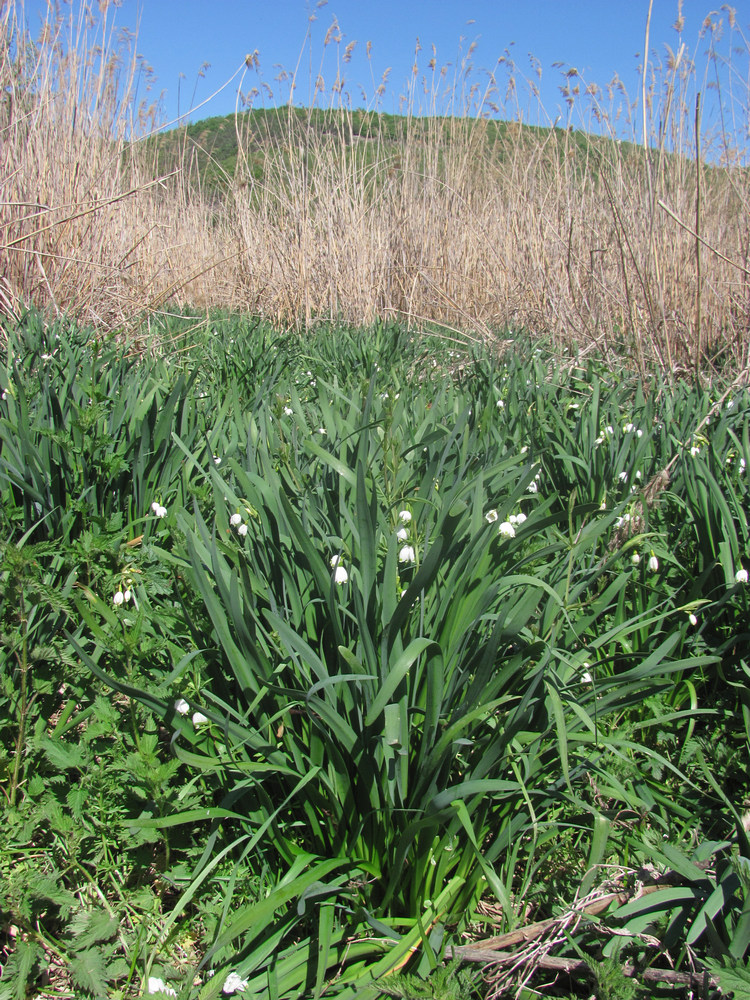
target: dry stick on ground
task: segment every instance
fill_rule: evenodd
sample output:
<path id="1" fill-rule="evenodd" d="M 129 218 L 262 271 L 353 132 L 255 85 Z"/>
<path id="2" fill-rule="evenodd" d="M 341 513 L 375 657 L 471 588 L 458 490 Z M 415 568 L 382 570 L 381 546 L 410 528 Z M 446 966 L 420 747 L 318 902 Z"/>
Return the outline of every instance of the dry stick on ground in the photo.
<path id="1" fill-rule="evenodd" d="M 626 962 L 621 968 L 622 973 L 628 978 L 638 978 L 648 982 L 659 982 L 701 988 L 705 985 L 706 974 L 702 972 L 688 973 L 650 967 L 638 969 Z M 467 946 L 459 946 L 446 949 L 446 957 L 484 964 L 489 966 L 511 960 L 514 955 L 507 953 L 500 953 Z M 568 974 L 583 973 L 590 973 L 590 966 L 584 960 L 547 956 L 539 959 L 536 964 L 537 968 L 563 972 Z M 720 985 L 717 978 L 708 976 L 708 985 L 715 990 Z"/>
<path id="2" fill-rule="evenodd" d="M 509 987 L 515 973 L 520 973 L 522 985 L 527 983 L 539 968 L 569 973 L 590 973 L 590 966 L 584 960 L 556 957 L 548 954 L 553 947 L 564 942 L 584 919 L 594 917 L 608 909 L 612 903 L 623 905 L 634 897 L 662 891 L 673 886 L 673 873 L 667 872 L 655 885 L 641 886 L 637 892 L 613 891 L 597 898 L 587 897 L 590 901 L 583 900 L 558 917 L 530 924 L 503 935 L 472 944 L 445 949 L 447 958 L 482 964 L 487 967 L 485 975 L 493 980 L 492 995 L 499 995 L 500 991 Z M 668 969 L 647 968 L 639 969 L 628 963 L 621 968 L 624 975 L 649 981 L 699 986 L 704 983 L 705 973 L 683 973 Z M 648 944 L 658 944 L 657 940 L 647 935 L 634 935 L 642 937 Z M 711 979 L 709 984 L 715 987 L 719 983 Z"/>

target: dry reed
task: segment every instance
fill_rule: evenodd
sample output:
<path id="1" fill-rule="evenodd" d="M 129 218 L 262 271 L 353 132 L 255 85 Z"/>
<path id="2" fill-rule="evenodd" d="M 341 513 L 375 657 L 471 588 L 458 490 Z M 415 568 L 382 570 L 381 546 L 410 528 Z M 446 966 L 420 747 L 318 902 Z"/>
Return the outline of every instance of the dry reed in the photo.
<path id="1" fill-rule="evenodd" d="M 159 177 L 154 143 L 133 141 L 158 126 L 158 103 L 135 102 L 144 71 L 136 59 L 133 38 L 113 33 L 106 9 L 94 19 L 83 5 L 61 19 L 53 9 L 36 39 L 25 32 L 21 3 L 7 0 L 0 21 L 0 308 L 11 315 L 30 303 L 56 314 L 68 313 L 106 329 L 126 329 L 140 316 L 166 306 L 223 307 L 260 313 L 278 323 L 300 326 L 324 319 L 364 325 L 379 317 L 395 317 L 414 326 L 434 322 L 490 338 L 509 327 L 522 327 L 580 349 L 631 353 L 639 365 L 747 367 L 750 312 L 750 188 L 733 136 L 743 131 L 736 121 L 718 134 L 696 134 L 701 73 L 683 44 L 659 66 L 653 59 L 644 67 L 642 95 L 632 103 L 616 78 L 603 90 L 582 81 L 574 69 L 563 70 L 561 90 L 569 118 L 554 124 L 537 108 L 539 129 L 525 126 L 519 95 L 526 85 L 507 52 L 481 88 L 472 82 L 471 52 L 452 78 L 431 59 L 419 70 L 419 57 L 392 136 L 375 110 L 355 115 L 342 78 L 348 55 L 335 22 L 325 41 L 336 53 L 336 80 L 327 90 L 321 75 L 314 82 L 313 104 L 327 107 L 324 129 L 312 112 L 281 105 L 273 131 L 267 117 L 245 112 L 266 85 L 249 88 L 235 117 L 240 151 L 237 170 L 221 199 L 202 189 L 187 141 L 175 171 Z M 747 48 L 730 10 L 705 21 L 701 41 L 715 65 L 720 28 Z M 731 75 L 725 104 L 746 119 L 748 102 Z M 260 170 L 248 151 L 263 149 Z M 247 73 L 258 67 L 256 55 L 247 59 Z"/>

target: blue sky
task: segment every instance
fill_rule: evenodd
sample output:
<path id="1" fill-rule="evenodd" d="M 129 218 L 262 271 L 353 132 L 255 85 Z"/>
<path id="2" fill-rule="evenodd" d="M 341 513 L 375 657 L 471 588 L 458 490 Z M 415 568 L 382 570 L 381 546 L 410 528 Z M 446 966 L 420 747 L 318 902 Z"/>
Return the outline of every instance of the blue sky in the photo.
<path id="1" fill-rule="evenodd" d="M 548 119 L 566 118 L 566 104 L 558 88 L 565 83 L 561 72 L 575 66 L 586 83 L 606 84 L 617 72 L 633 100 L 639 93 L 638 67 L 642 60 L 649 0 L 330 0 L 324 5 L 298 0 L 123 0 L 114 12 L 116 25 L 138 30 L 138 51 L 153 69 L 152 97 L 163 93 L 163 112 L 170 121 L 206 99 L 232 77 L 248 53 L 257 52 L 261 71 L 235 77 L 223 91 L 191 115 L 192 120 L 234 111 L 239 81 L 246 95 L 255 85 L 266 95 L 254 103 L 272 103 L 260 81 L 271 87 L 275 100 L 286 97 L 289 86 L 276 81 L 282 69 L 297 72 L 296 101 L 306 103 L 320 69 L 327 88 L 319 103 L 326 103 L 347 43 L 356 42 L 350 62 L 341 64 L 353 107 L 371 105 L 385 69 L 391 68 L 386 90 L 380 101 L 381 110 L 397 112 L 410 83 L 417 39 L 421 42 L 417 76 L 418 100 L 426 101 L 420 87 L 435 45 L 437 68 L 448 65 L 447 78 L 452 79 L 473 42 L 471 79 L 484 89 L 490 71 L 508 50 L 522 76 L 537 80 Z M 666 44 L 676 52 L 682 42 L 704 73 L 706 42 L 699 39 L 701 24 L 712 7 L 703 0 L 684 0 L 682 34 L 673 28 L 678 12 L 678 0 L 654 0 L 649 42 L 650 58 L 667 56 Z M 750 0 L 735 3 L 738 30 L 726 31 L 720 47 L 726 57 L 732 45 L 744 48 L 744 55 L 734 54 L 734 65 L 747 83 L 747 47 L 739 30 L 750 40 Z M 526 121 L 538 119 L 537 101 L 531 110 L 523 85 L 518 95 Z M 26 15 L 32 27 L 44 0 L 26 0 Z M 324 46 L 324 38 L 335 17 L 342 41 Z M 539 83 L 529 53 L 537 60 L 543 74 Z M 503 91 L 506 79 L 501 67 L 497 77 Z M 372 44 L 370 60 L 365 54 L 368 40 Z M 708 93 L 707 115 L 713 114 Z"/>

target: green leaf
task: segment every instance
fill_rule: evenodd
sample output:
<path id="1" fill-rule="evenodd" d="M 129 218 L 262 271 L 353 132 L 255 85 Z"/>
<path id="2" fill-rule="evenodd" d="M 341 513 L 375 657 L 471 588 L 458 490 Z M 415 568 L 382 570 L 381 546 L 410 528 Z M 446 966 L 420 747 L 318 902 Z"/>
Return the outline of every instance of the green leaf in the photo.
<path id="1" fill-rule="evenodd" d="M 722 993 L 733 993 L 734 1000 L 750 1000 L 750 968 L 746 963 L 738 963 L 727 966 L 717 959 L 707 958 L 703 960 L 709 972 L 718 979 L 719 985 Z"/>
<path id="2" fill-rule="evenodd" d="M 118 930 L 120 923 L 118 917 L 103 909 L 99 908 L 89 911 L 79 911 L 71 921 L 70 929 L 75 938 L 76 950 L 86 949 L 97 943 L 110 940 Z"/>
<path id="3" fill-rule="evenodd" d="M 104 954 L 98 949 L 88 949 L 82 953 L 76 953 L 71 959 L 69 968 L 72 977 L 77 986 L 86 992 L 92 994 L 96 997 L 102 997 L 107 995 L 109 978 L 107 964 Z"/>
<path id="4" fill-rule="evenodd" d="M 371 726 L 383 711 L 386 705 L 417 659 L 428 650 L 432 650 L 432 655 L 441 655 L 440 647 L 430 639 L 424 638 L 418 638 L 413 640 L 397 658 L 394 663 L 388 665 L 388 669 L 382 684 L 377 694 L 371 703 L 365 719 L 365 726 Z"/>

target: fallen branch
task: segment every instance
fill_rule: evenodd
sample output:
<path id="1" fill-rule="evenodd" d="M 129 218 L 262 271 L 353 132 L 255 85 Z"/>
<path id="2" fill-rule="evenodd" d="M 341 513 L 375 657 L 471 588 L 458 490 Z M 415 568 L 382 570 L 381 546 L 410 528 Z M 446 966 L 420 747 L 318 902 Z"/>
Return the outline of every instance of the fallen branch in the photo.
<path id="1" fill-rule="evenodd" d="M 548 930 L 560 922 L 560 917 L 555 917 L 527 925 L 502 935 L 481 941 L 477 946 L 485 951 L 506 950 L 517 945 L 527 944 L 541 936 Z M 639 896 L 669 888 L 670 884 L 663 884 L 668 879 L 664 878 L 654 885 L 641 886 L 638 892 L 614 891 L 593 901 L 577 911 L 582 916 L 595 916 L 605 911 L 613 903 L 623 905 L 632 899 L 635 895 Z M 469 950 L 473 945 L 460 946 Z"/>
<path id="2" fill-rule="evenodd" d="M 706 979 L 706 972 L 679 972 L 674 970 L 649 967 L 640 969 L 627 962 L 620 968 L 624 975 L 630 978 L 639 978 L 647 982 L 661 982 L 698 988 L 702 988 Z M 489 965 L 498 965 L 507 964 L 515 960 L 516 956 L 511 952 L 499 952 L 478 946 L 469 945 L 446 948 L 446 958 Z M 589 964 L 583 960 L 550 956 L 542 956 L 534 964 L 539 968 L 571 974 L 592 972 Z M 716 977 L 708 976 L 708 985 L 715 990 L 720 985 Z"/>
<path id="3" fill-rule="evenodd" d="M 677 873 L 669 871 L 658 878 L 654 884 L 643 886 L 640 877 L 632 890 L 618 889 L 599 895 L 601 888 L 574 903 L 566 912 L 558 916 L 524 926 L 499 936 L 446 949 L 446 957 L 484 965 L 486 979 L 493 982 L 490 997 L 498 997 L 509 988 L 521 989 L 540 968 L 571 974 L 591 974 L 591 967 L 587 961 L 576 958 L 563 958 L 552 955 L 552 950 L 564 944 L 582 923 L 606 911 L 614 904 L 615 910 L 635 897 L 662 891 L 673 886 Z M 622 967 L 623 974 L 632 978 L 686 985 L 700 985 L 707 980 L 707 973 L 678 973 L 671 969 L 641 968 L 627 964 Z M 649 934 L 636 934 L 647 946 L 658 947 L 659 941 Z M 600 927 L 612 935 L 625 933 L 614 928 Z"/>

